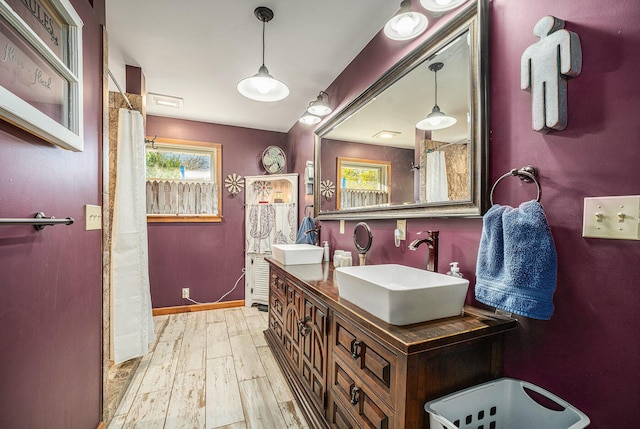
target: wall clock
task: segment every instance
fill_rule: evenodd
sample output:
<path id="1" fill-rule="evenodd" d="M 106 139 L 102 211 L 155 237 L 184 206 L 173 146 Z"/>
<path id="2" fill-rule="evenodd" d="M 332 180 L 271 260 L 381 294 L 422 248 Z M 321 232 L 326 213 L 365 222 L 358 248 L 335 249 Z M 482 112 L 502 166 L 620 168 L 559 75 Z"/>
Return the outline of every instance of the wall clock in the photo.
<path id="1" fill-rule="evenodd" d="M 271 174 L 279 173 L 283 171 L 285 167 L 286 163 L 286 157 L 284 151 L 280 147 L 274 146 L 268 146 L 264 151 L 262 155 L 262 163 L 266 171 Z"/>

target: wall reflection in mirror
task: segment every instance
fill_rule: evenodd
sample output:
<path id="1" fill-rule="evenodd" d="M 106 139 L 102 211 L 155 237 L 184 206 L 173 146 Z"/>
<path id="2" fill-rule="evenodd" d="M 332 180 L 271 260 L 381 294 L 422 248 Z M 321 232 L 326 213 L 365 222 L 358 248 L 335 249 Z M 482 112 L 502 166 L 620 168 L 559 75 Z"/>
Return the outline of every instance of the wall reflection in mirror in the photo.
<path id="1" fill-rule="evenodd" d="M 316 139 L 316 158 L 319 180 L 333 180 L 338 188 L 334 199 L 318 198 L 319 215 L 324 217 L 423 217 L 449 215 L 481 215 L 481 198 L 484 170 L 486 119 L 480 108 L 484 101 L 484 86 L 480 79 L 478 19 L 475 6 L 465 9 L 464 18 L 459 18 L 408 56 L 317 132 Z"/>

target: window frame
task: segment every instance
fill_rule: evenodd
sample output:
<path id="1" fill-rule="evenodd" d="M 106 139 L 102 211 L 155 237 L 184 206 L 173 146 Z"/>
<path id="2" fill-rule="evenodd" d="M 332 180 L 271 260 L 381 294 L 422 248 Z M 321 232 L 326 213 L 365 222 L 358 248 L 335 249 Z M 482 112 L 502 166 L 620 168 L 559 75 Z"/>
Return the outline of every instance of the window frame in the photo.
<path id="1" fill-rule="evenodd" d="M 58 73 L 68 83 L 67 98 L 64 107 L 67 116 L 68 126 L 57 121 L 15 94 L 10 90 L 0 85 L 0 117 L 42 139 L 68 150 L 82 152 L 84 148 L 83 123 L 83 56 L 82 31 L 83 21 L 68 0 L 43 0 L 46 4 L 50 5 L 59 15 L 66 27 L 68 48 L 65 52 L 66 58 L 59 58 L 34 30 L 27 23 L 6 1 L 0 0 L 0 16 L 5 19 L 11 28 L 18 36 L 23 38 L 27 45 L 35 51 L 41 60 Z"/>
<path id="2" fill-rule="evenodd" d="M 391 180 L 391 162 L 387 161 L 346 157 L 337 157 L 336 172 L 337 179 L 336 202 L 336 210 L 340 210 L 341 193 L 342 173 L 343 164 L 366 167 L 365 168 L 377 169 L 384 171 L 385 181 L 381 182 L 381 186 L 387 188 L 383 191 L 387 192 L 390 202 L 391 198 L 391 190 L 390 186 Z M 347 188 L 351 190 L 356 188 Z"/>
<path id="3" fill-rule="evenodd" d="M 214 159 L 211 165 L 213 182 L 217 187 L 217 200 L 218 214 L 198 214 L 194 213 L 182 214 L 178 213 L 172 214 L 151 214 L 147 213 L 147 223 L 175 222 L 210 223 L 217 223 L 222 222 L 222 158 L 222 145 L 217 143 L 194 141 L 178 139 L 162 138 L 156 138 L 147 137 L 147 141 L 145 149 L 145 161 L 148 148 L 167 148 L 182 152 L 186 152 L 193 151 L 194 153 L 203 152 L 210 152 L 214 155 Z M 145 183 L 150 179 L 145 179 Z M 145 178 L 146 176 L 146 167 L 145 169 Z M 190 182 L 186 180 L 183 182 Z"/>

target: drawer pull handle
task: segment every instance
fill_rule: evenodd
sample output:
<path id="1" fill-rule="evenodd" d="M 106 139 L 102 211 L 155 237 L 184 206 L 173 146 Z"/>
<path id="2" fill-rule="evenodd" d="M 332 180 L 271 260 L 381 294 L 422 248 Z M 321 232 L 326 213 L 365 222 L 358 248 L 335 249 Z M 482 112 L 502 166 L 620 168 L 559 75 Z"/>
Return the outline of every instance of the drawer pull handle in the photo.
<path id="1" fill-rule="evenodd" d="M 311 320 L 311 317 L 307 316 L 304 320 L 298 320 L 297 325 L 298 323 L 298 327 L 300 334 L 304 337 L 310 333 L 312 329 L 308 324 Z"/>
<path id="2" fill-rule="evenodd" d="M 351 345 L 351 354 L 354 359 L 358 359 L 360 357 L 361 351 L 361 342 L 359 341 L 353 341 Z"/>
<path id="3" fill-rule="evenodd" d="M 356 405 L 357 404 L 359 400 L 360 388 L 356 387 L 353 387 L 351 391 L 351 398 L 350 403 L 354 405 Z"/>

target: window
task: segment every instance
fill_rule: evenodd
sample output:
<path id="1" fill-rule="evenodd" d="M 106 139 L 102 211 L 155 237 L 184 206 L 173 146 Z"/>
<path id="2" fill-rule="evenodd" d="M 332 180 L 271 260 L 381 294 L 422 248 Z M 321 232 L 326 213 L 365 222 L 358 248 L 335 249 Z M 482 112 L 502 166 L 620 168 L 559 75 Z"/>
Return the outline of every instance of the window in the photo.
<path id="1" fill-rule="evenodd" d="M 148 222 L 222 222 L 221 192 L 221 144 L 168 139 L 155 139 L 153 143 L 148 143 L 146 147 L 146 201 Z"/>
<path id="2" fill-rule="evenodd" d="M 82 21 L 68 0 L 2 0 L 0 4 L 0 101 L 0 117 L 22 128 L 43 139 L 67 149 L 78 151 L 83 151 L 82 42 Z"/>
<path id="3" fill-rule="evenodd" d="M 384 204 L 388 204 L 390 200 L 389 183 L 390 183 L 391 167 L 390 162 L 384 161 L 370 160 L 354 158 L 338 157 L 337 161 L 338 183 L 339 185 L 337 195 L 337 209 L 344 209 L 371 206 Z"/>

